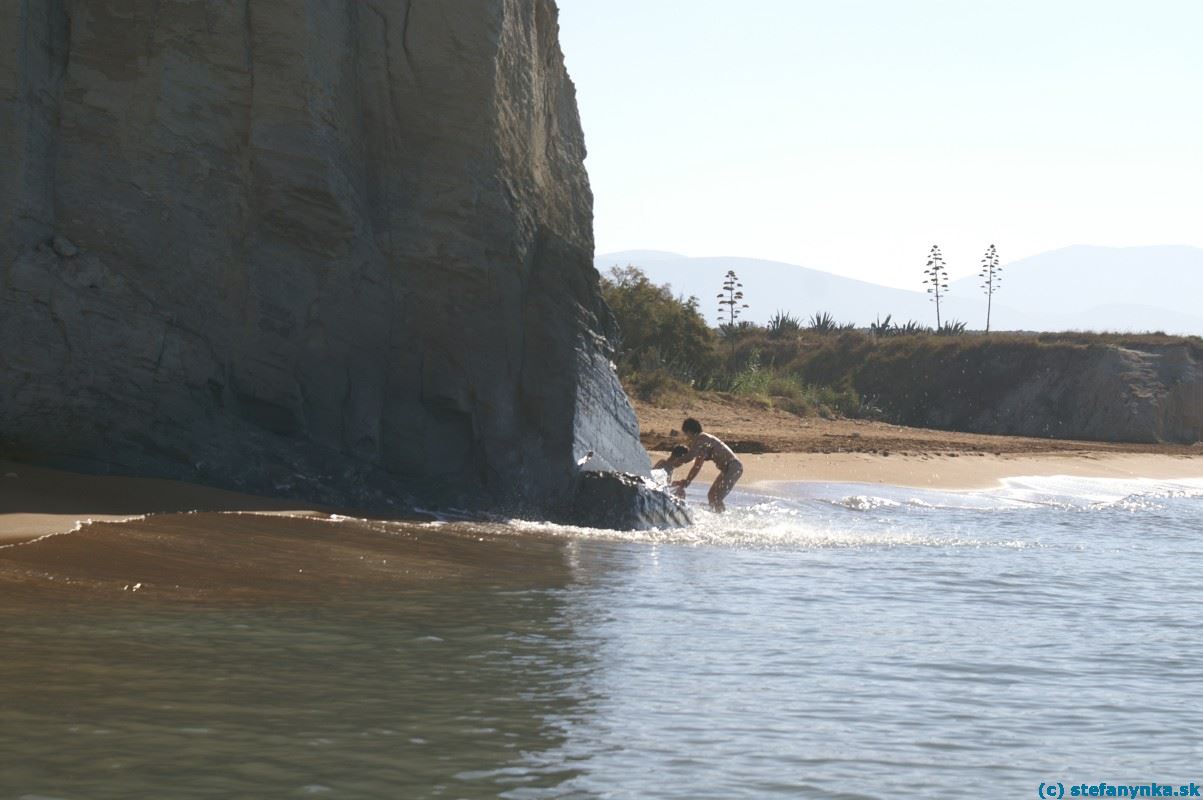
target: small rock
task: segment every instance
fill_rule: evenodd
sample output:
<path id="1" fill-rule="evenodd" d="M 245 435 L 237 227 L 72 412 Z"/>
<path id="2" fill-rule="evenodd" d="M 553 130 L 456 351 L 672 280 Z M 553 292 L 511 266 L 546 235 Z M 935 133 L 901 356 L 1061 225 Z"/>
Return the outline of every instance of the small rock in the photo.
<path id="1" fill-rule="evenodd" d="M 63 236 L 56 234 L 52 241 L 52 249 L 60 256 L 66 258 L 70 258 L 79 254 L 79 249 L 70 240 Z"/>
<path id="2" fill-rule="evenodd" d="M 653 528 L 664 529 L 686 527 L 693 523 L 686 505 L 666 491 L 656 488 L 639 476 L 615 472 L 586 472 L 579 475 L 573 501 L 563 521 L 585 527 L 619 530 L 647 530 Z"/>

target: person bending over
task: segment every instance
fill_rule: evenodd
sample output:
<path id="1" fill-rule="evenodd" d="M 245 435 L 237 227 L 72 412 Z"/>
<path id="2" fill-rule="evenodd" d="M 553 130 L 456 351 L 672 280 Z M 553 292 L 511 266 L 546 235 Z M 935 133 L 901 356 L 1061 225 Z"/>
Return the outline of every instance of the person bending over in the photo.
<path id="1" fill-rule="evenodd" d="M 687 463 L 690 459 L 689 448 L 683 445 L 677 445 L 672 450 L 669 456 L 658 461 L 651 467 L 655 470 L 663 469 L 666 473 L 666 482 L 672 484 L 672 474 L 675 469 Z M 672 491 L 679 498 L 684 498 L 684 488 L 672 485 Z"/>
<path id="2" fill-rule="evenodd" d="M 686 478 L 673 483 L 673 487 L 684 491 L 699 473 L 705 461 L 709 460 L 714 462 L 720 473 L 713 483 L 708 494 L 709 505 L 713 511 L 720 513 L 725 511 L 725 498 L 730 492 L 743 473 L 743 466 L 732 450 L 716 436 L 704 432 L 699 421 L 691 417 L 683 422 L 682 429 L 687 438 L 690 456 L 695 462 Z"/>

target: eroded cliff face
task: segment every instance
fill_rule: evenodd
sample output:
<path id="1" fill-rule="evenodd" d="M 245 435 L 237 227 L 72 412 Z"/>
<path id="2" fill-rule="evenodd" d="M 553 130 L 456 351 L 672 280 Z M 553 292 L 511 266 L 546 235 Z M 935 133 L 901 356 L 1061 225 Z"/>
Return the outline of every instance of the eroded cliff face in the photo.
<path id="1" fill-rule="evenodd" d="M 996 405 L 973 414 L 967 428 L 976 431 L 1098 441 L 1191 444 L 1203 440 L 1203 365 L 1189 346 L 1147 346 L 1141 348 L 1103 345 L 1079 349 L 1074 359 L 1050 359 L 1048 366 L 1025 377 L 999 398 Z"/>
<path id="2" fill-rule="evenodd" d="M 1193 444 L 1203 440 L 1203 350 L 1190 342 L 1158 344 L 1139 343 L 1117 344 L 1040 343 L 1034 340 L 948 339 L 933 337 L 924 344 L 883 342 L 859 360 L 850 378 L 861 395 L 880 404 L 892 420 L 909 425 L 983 433 L 1118 442 Z"/>
<path id="3" fill-rule="evenodd" d="M 547 509 L 571 492 L 579 458 L 594 450 L 589 468 L 647 472 L 635 419 L 609 362 L 613 321 L 599 297 L 592 259 L 592 203 L 574 94 L 558 47 L 556 7 L 546 0 L 11 0 L 0 7 L 2 123 L 0 145 L 0 444 L 9 455 L 93 470 L 158 475 L 343 503 L 470 497 Z"/>

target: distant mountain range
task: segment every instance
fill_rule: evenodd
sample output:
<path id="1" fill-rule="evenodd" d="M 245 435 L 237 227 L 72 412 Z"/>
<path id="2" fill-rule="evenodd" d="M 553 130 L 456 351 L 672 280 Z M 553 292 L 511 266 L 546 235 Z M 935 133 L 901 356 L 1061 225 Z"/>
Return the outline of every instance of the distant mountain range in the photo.
<path id="1" fill-rule="evenodd" d="M 1059 330 L 1164 331 L 1168 333 L 1203 335 L 1203 248 L 1178 246 L 1112 248 L 1074 245 L 1004 264 L 1002 285 L 995 297 L 992 330 Z M 655 283 L 671 285 L 675 293 L 698 297 L 709 322 L 716 321 L 716 296 L 726 271 L 733 268 L 741 278 L 748 306 L 745 319 L 764 324 L 778 309 L 805 318 L 817 312 L 828 312 L 840 322 L 853 322 L 862 327 L 889 314 L 897 323 L 912 319 L 934 325 L 934 308 L 927 294 L 877 285 L 794 264 L 736 257 L 692 258 L 664 251 L 632 250 L 598 255 L 594 263 L 603 274 L 613 266 L 638 265 Z M 971 330 L 985 327 L 986 300 L 977 277 L 952 281 L 946 304 L 942 302 L 943 319 L 965 320 Z M 916 267 L 916 286 L 921 277 Z"/>

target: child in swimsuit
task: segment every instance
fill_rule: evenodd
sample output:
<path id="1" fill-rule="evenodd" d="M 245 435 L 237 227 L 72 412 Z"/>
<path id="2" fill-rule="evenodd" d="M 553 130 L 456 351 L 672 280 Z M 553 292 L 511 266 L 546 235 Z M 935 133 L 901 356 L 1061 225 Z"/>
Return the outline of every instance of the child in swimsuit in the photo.
<path id="1" fill-rule="evenodd" d="M 653 465 L 653 470 L 664 470 L 666 474 L 666 480 L 671 486 L 672 482 L 672 474 L 674 469 L 690 461 L 689 448 L 683 445 L 677 445 L 672 450 L 669 456 L 660 460 Z M 679 498 L 684 498 L 684 488 L 672 485 L 672 491 Z"/>

